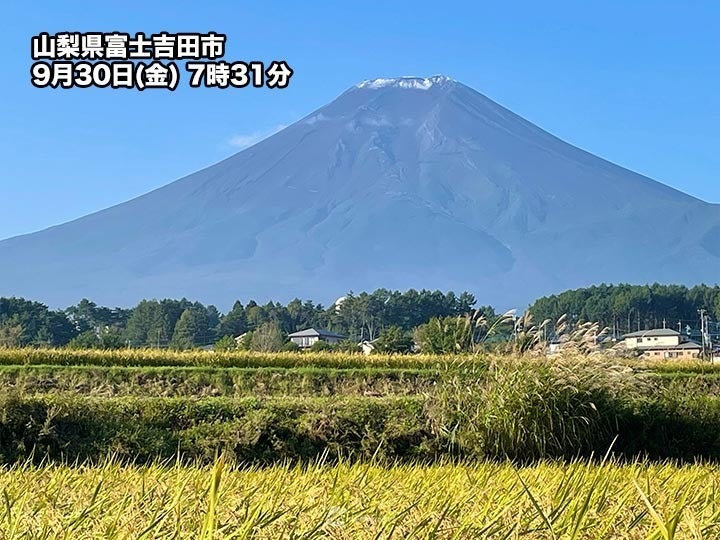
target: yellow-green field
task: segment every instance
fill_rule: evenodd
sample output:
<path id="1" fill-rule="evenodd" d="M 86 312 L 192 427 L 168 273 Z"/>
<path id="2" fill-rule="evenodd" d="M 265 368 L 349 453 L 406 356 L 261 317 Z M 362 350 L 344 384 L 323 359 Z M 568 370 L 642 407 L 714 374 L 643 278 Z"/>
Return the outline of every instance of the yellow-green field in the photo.
<path id="1" fill-rule="evenodd" d="M 0 539 L 162 538 L 349 539 L 417 538 L 496 539 L 720 539 L 720 469 L 711 464 L 720 462 L 720 367 L 696 362 L 659 364 L 607 357 L 562 356 L 369 356 L 340 353 L 226 353 L 147 351 L 0 350 Z"/>
<path id="2" fill-rule="evenodd" d="M 720 501 L 717 496 L 720 472 L 716 467 L 697 465 L 680 467 L 669 464 L 621 464 L 588 465 L 577 461 L 566 465 L 545 462 L 522 468 L 506 463 L 384 467 L 368 464 L 313 465 L 305 467 L 229 468 L 220 461 L 211 467 L 162 466 L 124 467 L 112 463 L 97 467 L 35 466 L 21 465 L 4 469 L 0 475 L 3 503 L 0 512 L 0 539 L 57 538 L 253 538 L 264 539 L 289 538 L 377 539 L 384 538 L 618 538 L 720 538 Z"/>

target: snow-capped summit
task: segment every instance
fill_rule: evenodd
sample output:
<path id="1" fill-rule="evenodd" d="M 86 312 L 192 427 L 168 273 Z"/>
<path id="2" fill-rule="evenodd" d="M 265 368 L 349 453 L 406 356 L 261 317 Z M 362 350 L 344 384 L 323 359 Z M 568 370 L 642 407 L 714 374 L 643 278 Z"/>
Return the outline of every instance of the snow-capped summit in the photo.
<path id="1" fill-rule="evenodd" d="M 226 308 L 236 299 L 287 301 L 294 297 L 310 298 L 327 303 L 351 290 L 424 288 L 474 292 L 481 304 L 522 308 L 539 295 L 601 282 L 717 283 L 720 264 L 720 206 L 704 202 L 569 145 L 461 83 L 442 76 L 426 78 L 375 79 L 360 84 L 288 128 L 216 164 L 135 199 L 57 227 L 0 242 L 0 296 L 19 295 L 63 307 L 87 297 L 103 305 L 132 305 L 142 298 L 190 297 Z"/>
<path id="2" fill-rule="evenodd" d="M 397 78 L 381 78 L 366 80 L 356 85 L 357 88 L 366 89 L 376 89 L 388 87 L 393 87 L 409 89 L 427 90 L 436 85 L 439 86 L 449 82 L 456 82 L 452 78 L 442 75 L 437 75 L 427 78 L 423 78 L 410 76 L 406 76 Z"/>

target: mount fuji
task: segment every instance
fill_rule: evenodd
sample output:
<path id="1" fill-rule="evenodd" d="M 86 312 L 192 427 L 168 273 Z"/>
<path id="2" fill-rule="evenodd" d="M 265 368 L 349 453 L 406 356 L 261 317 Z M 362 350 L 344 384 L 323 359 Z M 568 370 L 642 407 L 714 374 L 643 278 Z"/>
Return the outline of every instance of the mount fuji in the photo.
<path id="1" fill-rule="evenodd" d="M 64 224 L 0 242 L 0 295 L 24 296 L 62 307 L 87 297 L 103 305 L 130 305 L 142 298 L 189 297 L 227 308 L 236 298 L 286 301 L 296 296 L 328 302 L 350 290 L 425 288 L 474 292 L 481 304 L 522 308 L 537 296 L 601 282 L 717 283 L 720 272 L 720 205 L 707 203 L 571 146 L 461 83 L 443 76 L 368 80 L 349 89 L 332 102 L 272 136 L 220 162 L 135 199 Z"/>

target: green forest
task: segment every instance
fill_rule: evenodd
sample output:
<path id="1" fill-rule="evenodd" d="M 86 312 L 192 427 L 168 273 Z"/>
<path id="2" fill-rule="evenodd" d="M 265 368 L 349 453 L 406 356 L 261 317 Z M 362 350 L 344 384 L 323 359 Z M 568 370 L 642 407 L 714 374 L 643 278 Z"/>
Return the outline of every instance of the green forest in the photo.
<path id="1" fill-rule="evenodd" d="M 408 332 L 433 318 L 454 317 L 465 314 L 475 308 L 476 300 L 472 294 L 422 290 L 394 291 L 379 289 L 371 293 L 347 294 L 339 304 L 327 307 L 309 300 L 296 299 L 285 305 L 272 301 L 262 305 L 250 299 L 246 304 L 236 300 L 231 310 L 223 314 L 214 306 L 182 299 L 143 300 L 132 308 L 106 308 L 86 299 L 63 310 L 52 310 L 40 303 L 19 298 L 0 298 L 0 346 L 10 347 L 31 346 L 69 346 L 78 348 L 163 347 L 182 349 L 212 345 L 224 338 L 234 338 L 247 333 L 259 331 L 283 335 L 309 327 L 325 328 L 346 336 L 354 342 L 377 339 L 381 331 L 391 328 Z M 491 307 L 481 307 L 481 311 L 489 316 L 495 316 Z"/>
<path id="2" fill-rule="evenodd" d="M 416 329 L 434 319 L 455 318 L 476 310 L 491 322 L 500 316 L 492 306 L 479 306 L 473 294 L 422 290 L 398 291 L 379 289 L 373 292 L 349 293 L 340 302 L 328 307 L 310 300 L 295 299 L 286 304 L 275 302 L 236 301 L 228 312 L 222 313 L 214 306 L 183 299 L 143 300 L 131 308 L 106 308 L 86 299 L 63 310 L 52 310 L 40 302 L 17 298 L 0 298 L 0 347 L 42 346 L 110 349 L 124 347 L 145 347 L 185 349 L 208 346 L 247 334 L 250 349 L 250 335 L 282 342 L 287 334 L 309 327 L 325 328 L 348 337 L 351 344 L 388 335 L 396 342 L 408 341 Z M 527 308 L 537 323 L 547 319 L 555 321 L 565 314 L 572 325 L 595 321 L 616 335 L 632 331 L 665 326 L 696 334 L 699 324 L 698 310 L 705 310 L 712 321 L 720 321 L 720 287 L 667 285 L 638 286 L 625 284 L 613 285 L 604 284 L 540 298 Z M 719 329 L 716 322 L 711 322 L 711 332 L 717 334 Z"/>
<path id="3" fill-rule="evenodd" d="M 554 321 L 566 313 L 571 322 L 584 321 L 598 322 L 601 327 L 606 327 L 617 335 L 645 329 L 666 327 L 689 333 L 697 333 L 699 325 L 699 310 L 704 310 L 712 320 L 711 331 L 718 332 L 717 322 L 720 318 L 720 287 L 701 285 L 690 288 L 680 285 L 667 285 L 655 284 L 647 286 L 638 286 L 625 284 L 613 285 L 601 285 L 567 291 L 560 294 L 540 298 L 528 308 L 536 321 L 548 319 Z"/>

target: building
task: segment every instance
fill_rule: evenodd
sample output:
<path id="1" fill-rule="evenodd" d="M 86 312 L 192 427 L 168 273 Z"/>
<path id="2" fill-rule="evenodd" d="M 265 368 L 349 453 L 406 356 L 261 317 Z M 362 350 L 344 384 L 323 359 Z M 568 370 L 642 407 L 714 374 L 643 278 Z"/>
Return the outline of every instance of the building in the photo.
<path id="1" fill-rule="evenodd" d="M 690 341 L 685 341 L 673 347 L 663 346 L 651 347 L 644 349 L 643 358 L 656 359 L 696 359 L 701 357 L 702 351 L 702 346 L 696 342 Z"/>
<path id="2" fill-rule="evenodd" d="M 336 344 L 346 339 L 346 337 L 323 329 L 310 328 L 289 334 L 290 340 L 301 348 L 306 348 L 310 347 L 320 340 L 329 344 Z"/>
<path id="3" fill-rule="evenodd" d="M 654 329 L 635 332 L 623 336 L 625 347 L 629 350 L 635 350 L 642 351 L 642 357 L 649 359 L 687 359 L 700 358 L 702 351 L 702 345 L 690 340 L 675 330 L 669 329 Z"/>
<path id="4" fill-rule="evenodd" d="M 683 340 L 683 335 L 673 329 L 655 329 L 630 333 L 623 336 L 624 342 L 627 349 L 644 349 L 650 347 L 665 346 L 670 347 L 679 345 Z"/>

